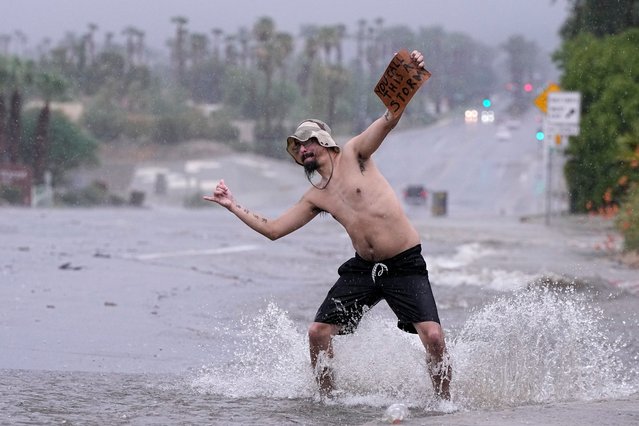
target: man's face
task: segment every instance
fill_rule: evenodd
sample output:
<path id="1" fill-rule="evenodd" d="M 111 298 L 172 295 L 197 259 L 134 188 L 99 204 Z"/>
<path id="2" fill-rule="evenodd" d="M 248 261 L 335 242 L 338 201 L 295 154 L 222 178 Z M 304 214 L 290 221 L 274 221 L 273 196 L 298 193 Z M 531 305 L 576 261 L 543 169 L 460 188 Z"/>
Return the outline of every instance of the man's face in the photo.
<path id="1" fill-rule="evenodd" d="M 303 166 L 306 174 L 309 178 L 313 176 L 318 167 L 317 163 L 314 157 L 313 158 L 309 158 L 308 160 L 303 162 Z"/>
<path id="2" fill-rule="evenodd" d="M 306 141 L 301 141 L 295 140 L 293 145 L 292 150 L 295 155 L 296 159 L 300 161 L 303 165 L 307 173 L 314 172 L 317 168 L 316 151 L 319 146 L 315 138 L 311 138 Z"/>

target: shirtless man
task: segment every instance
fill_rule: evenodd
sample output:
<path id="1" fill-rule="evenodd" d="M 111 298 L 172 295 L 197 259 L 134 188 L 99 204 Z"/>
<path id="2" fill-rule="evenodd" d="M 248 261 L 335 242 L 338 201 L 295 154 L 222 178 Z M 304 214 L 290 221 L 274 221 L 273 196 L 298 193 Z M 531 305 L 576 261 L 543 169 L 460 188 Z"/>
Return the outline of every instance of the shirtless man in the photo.
<path id="1" fill-rule="evenodd" d="M 227 185 L 221 180 L 211 196 L 203 197 L 225 207 L 251 228 L 272 240 L 278 239 L 302 227 L 322 212 L 328 212 L 344 227 L 350 238 L 356 254 L 338 269 L 339 278 L 326 297 L 308 331 L 311 361 L 322 394 L 329 394 L 333 386 L 333 377 L 327 361 L 332 357 L 332 337 L 337 334 L 352 332 L 359 322 L 366 308 L 374 306 L 381 298 L 385 299 L 398 318 L 398 328 L 418 335 L 427 352 L 427 358 L 433 386 L 438 396 L 448 399 L 451 370 L 446 353 L 444 338 L 430 286 L 426 264 L 421 254 L 420 236 L 406 216 L 392 188 L 375 165 L 372 155 L 399 121 L 403 111 L 393 114 L 387 111 L 364 131 L 350 140 L 340 149 L 331 137 L 331 129 L 322 121 L 310 119 L 303 121 L 287 140 L 287 150 L 296 162 L 303 166 L 309 179 L 316 171 L 321 178 L 320 182 L 311 186 L 298 202 L 276 219 L 271 220 L 254 213 L 237 203 Z M 411 58 L 417 66 L 424 67 L 424 58 L 420 52 L 412 51 Z"/>

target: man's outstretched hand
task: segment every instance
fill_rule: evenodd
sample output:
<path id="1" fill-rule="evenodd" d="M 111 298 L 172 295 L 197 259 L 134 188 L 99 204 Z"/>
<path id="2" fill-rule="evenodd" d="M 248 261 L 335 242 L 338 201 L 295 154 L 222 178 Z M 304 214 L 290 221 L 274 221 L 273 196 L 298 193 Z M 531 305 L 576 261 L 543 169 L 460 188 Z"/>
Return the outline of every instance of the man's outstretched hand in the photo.
<path id="1" fill-rule="evenodd" d="M 215 202 L 228 209 L 233 205 L 234 199 L 232 194 L 227 185 L 225 184 L 223 178 L 218 184 L 214 190 L 212 196 L 204 196 L 203 198 L 208 201 Z"/>

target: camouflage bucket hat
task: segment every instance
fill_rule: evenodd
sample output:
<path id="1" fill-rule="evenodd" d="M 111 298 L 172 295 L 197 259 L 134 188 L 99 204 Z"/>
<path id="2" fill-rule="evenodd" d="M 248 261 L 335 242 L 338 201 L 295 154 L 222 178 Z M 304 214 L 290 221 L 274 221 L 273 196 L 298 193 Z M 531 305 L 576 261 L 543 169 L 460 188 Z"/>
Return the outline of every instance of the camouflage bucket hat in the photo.
<path id="1" fill-rule="evenodd" d="M 340 148 L 336 143 L 331 136 L 331 130 L 329 126 L 322 121 L 314 119 L 308 119 L 301 122 L 294 133 L 287 138 L 287 151 L 298 164 L 302 165 L 302 163 L 296 159 L 295 153 L 293 150 L 295 141 L 304 142 L 315 137 L 320 145 L 327 148 L 332 148 L 339 152 Z"/>

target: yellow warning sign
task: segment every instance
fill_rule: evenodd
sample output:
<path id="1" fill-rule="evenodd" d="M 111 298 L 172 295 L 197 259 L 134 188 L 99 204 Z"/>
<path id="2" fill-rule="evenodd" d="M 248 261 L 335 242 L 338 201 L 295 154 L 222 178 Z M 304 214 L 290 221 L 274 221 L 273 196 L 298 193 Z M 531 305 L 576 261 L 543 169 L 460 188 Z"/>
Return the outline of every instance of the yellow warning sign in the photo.
<path id="1" fill-rule="evenodd" d="M 560 91 L 560 86 L 554 83 L 551 83 L 544 89 L 545 90 L 534 99 L 534 103 L 544 114 L 547 113 L 548 97 L 549 93 L 553 92 Z"/>

